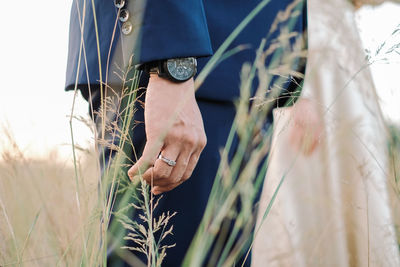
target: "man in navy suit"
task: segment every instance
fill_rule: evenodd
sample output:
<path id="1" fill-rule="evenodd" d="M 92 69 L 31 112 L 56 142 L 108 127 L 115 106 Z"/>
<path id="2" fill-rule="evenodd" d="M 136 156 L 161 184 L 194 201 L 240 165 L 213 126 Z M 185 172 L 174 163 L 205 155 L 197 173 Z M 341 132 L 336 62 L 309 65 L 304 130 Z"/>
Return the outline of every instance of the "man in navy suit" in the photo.
<path id="1" fill-rule="evenodd" d="M 194 75 L 203 69 L 210 55 L 215 51 L 242 20 L 259 4 L 261 0 L 148 0 L 146 4 L 139 4 L 140 0 L 95 0 L 84 7 L 84 1 L 75 0 L 72 7 L 66 89 L 71 90 L 77 87 L 96 110 L 100 105 L 99 92 L 103 89 L 103 83 L 111 77 L 110 65 L 121 53 L 125 55 L 121 61 L 126 65 L 127 55 L 134 53 L 133 61 L 144 71 L 140 84 L 146 87 L 144 109 L 139 106 L 134 119 L 146 123 L 137 125 L 132 133 L 134 146 L 142 151 L 141 156 L 128 172 L 131 179 L 140 172 L 146 181 L 154 180 L 153 194 L 165 193 L 159 205 L 159 211 L 176 211 L 177 215 L 173 218 L 175 248 L 168 249 L 168 255 L 162 266 L 179 266 L 202 217 L 220 160 L 220 149 L 224 146 L 236 112 L 233 101 L 239 97 L 240 71 L 243 63 L 253 61 L 260 42 L 268 33 L 279 11 L 283 11 L 291 4 L 293 0 L 273 0 L 268 4 L 261 11 L 235 39 L 229 48 L 233 48 L 243 44 L 250 47 L 222 61 L 208 76 L 198 91 L 194 91 Z M 306 28 L 306 9 L 305 1 L 297 1 L 296 10 L 300 13 L 297 17 L 292 31 L 304 32 Z M 294 86 L 288 82 L 283 89 L 292 91 Z M 276 36 L 273 32 L 267 40 L 267 45 Z M 304 71 L 303 66 L 299 65 L 297 71 Z M 172 113 L 176 115 L 171 122 Z M 164 137 L 160 142 L 160 136 Z"/>

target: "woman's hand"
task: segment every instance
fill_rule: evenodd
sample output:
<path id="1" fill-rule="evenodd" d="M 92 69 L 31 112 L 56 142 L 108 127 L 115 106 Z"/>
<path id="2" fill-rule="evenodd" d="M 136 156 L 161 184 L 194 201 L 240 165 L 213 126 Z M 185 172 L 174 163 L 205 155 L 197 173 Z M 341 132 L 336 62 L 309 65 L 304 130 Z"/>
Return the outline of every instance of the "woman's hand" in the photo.
<path id="1" fill-rule="evenodd" d="M 323 131 L 323 126 L 322 115 L 319 111 L 315 103 L 310 100 L 305 98 L 300 98 L 293 107 L 291 107 L 292 122 L 290 125 L 289 132 L 290 130 L 289 136 L 291 145 L 298 151 L 303 154 L 307 156 L 311 155 L 319 145 L 320 141 Z"/>
<path id="2" fill-rule="evenodd" d="M 385 2 L 390 2 L 399 3 L 400 1 L 400 0 L 352 0 L 352 2 L 357 9 L 363 6 L 364 5 L 379 5 Z"/>

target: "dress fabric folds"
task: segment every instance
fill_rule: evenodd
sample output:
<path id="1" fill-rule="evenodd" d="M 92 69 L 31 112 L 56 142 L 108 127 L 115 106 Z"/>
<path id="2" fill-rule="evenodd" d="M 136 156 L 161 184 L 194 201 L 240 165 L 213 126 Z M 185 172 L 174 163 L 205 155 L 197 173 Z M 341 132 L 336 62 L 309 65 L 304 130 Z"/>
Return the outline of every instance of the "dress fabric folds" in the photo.
<path id="1" fill-rule="evenodd" d="M 252 258 L 252 266 L 296 266 L 300 267 L 325 266 L 400 266 L 398 247 L 389 203 L 387 181 L 389 174 L 389 166 L 387 148 L 387 132 L 383 121 L 371 75 L 354 19 L 354 9 L 350 2 L 345 0 L 308 0 L 309 30 L 309 53 L 303 95 L 316 103 L 323 122 L 323 131 L 318 148 L 309 156 L 305 156 L 291 147 L 289 139 L 289 130 L 293 125 L 290 110 L 285 108 L 273 110 L 275 122 L 269 167 L 264 185 L 260 205 Z M 284 180 L 271 209 L 264 222 L 262 218 L 282 178 Z"/>

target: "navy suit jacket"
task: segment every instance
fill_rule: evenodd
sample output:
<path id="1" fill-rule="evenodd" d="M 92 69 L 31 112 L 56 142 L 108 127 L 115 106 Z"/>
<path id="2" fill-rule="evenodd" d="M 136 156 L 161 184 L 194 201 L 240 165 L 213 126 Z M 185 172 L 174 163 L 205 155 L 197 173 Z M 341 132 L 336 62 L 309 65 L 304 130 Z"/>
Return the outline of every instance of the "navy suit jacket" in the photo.
<path id="1" fill-rule="evenodd" d="M 140 36 L 140 46 L 139 53 L 134 56 L 135 63 L 139 63 L 168 58 L 192 56 L 200 57 L 199 61 L 199 72 L 203 68 L 208 58 L 222 43 L 234 29 L 261 0 L 147 0 Z M 113 0 L 94 0 L 95 16 L 92 7 L 91 1 L 87 1 L 84 19 L 84 26 L 82 34 L 80 25 L 83 17 L 83 0 L 74 0 L 71 12 L 68 63 L 66 77 L 66 90 L 73 89 L 76 83 L 81 90 L 87 90 L 87 84 L 97 84 L 105 78 L 108 54 L 113 55 L 113 47 L 120 35 L 120 24 L 118 26 L 113 39 L 113 31 L 117 19 L 117 10 Z M 248 49 L 244 50 L 222 62 L 207 78 L 205 82 L 197 93 L 197 97 L 205 99 L 221 101 L 231 101 L 239 96 L 240 72 L 243 63 L 253 61 L 258 47 L 262 38 L 266 37 L 278 12 L 283 10 L 294 0 L 272 0 L 231 44 L 230 49 L 242 45 L 247 45 Z M 306 7 L 305 1 L 297 7 L 300 13 L 292 30 L 301 33 L 306 30 Z M 267 46 L 275 37 L 273 33 L 267 41 Z M 296 70 L 302 72 L 304 67 L 299 65 Z M 98 31 L 98 39 L 96 35 L 96 22 Z M 84 49 L 80 52 L 82 43 Z M 101 63 L 99 68 L 99 58 Z"/>

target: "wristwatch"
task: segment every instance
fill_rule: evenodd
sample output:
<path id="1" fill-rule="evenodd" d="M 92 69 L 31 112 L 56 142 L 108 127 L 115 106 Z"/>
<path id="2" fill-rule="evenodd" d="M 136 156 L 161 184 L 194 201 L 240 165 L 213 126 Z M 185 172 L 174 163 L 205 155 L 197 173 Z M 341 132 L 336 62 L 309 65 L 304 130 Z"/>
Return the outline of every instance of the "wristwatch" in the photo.
<path id="1" fill-rule="evenodd" d="M 160 77 L 165 78 L 174 82 L 179 83 L 184 82 L 192 78 L 196 74 L 197 70 L 197 62 L 196 58 L 192 57 L 187 57 L 185 58 L 175 58 L 164 60 L 156 61 L 144 64 L 143 70 L 151 74 L 156 74 Z"/>

